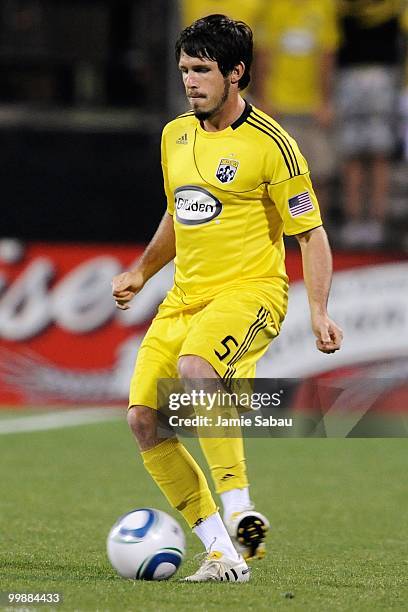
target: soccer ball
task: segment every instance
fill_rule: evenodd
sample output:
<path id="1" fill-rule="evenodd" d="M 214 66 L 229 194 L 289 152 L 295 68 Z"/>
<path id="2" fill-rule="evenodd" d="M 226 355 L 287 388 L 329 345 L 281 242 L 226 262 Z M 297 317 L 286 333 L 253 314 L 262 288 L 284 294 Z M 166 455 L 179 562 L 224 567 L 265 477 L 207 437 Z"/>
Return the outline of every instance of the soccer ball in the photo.
<path id="1" fill-rule="evenodd" d="M 150 508 L 140 508 L 131 511 L 120 517 L 110 530 L 107 541 L 107 552 L 109 560 L 120 576 L 137 580 L 162 580 L 170 578 L 177 570 L 181 563 L 185 553 L 185 537 L 183 531 L 176 520 L 163 511 Z"/>

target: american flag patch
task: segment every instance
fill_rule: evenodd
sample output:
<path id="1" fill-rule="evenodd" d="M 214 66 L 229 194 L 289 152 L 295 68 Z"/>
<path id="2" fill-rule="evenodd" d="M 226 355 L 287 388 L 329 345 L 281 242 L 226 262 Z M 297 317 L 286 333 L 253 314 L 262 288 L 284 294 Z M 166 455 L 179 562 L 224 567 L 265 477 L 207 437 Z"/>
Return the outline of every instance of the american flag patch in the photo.
<path id="1" fill-rule="evenodd" d="M 290 213 L 292 217 L 296 217 L 301 215 L 307 212 L 314 210 L 314 207 L 312 202 L 308 190 L 289 199 L 288 204 Z"/>

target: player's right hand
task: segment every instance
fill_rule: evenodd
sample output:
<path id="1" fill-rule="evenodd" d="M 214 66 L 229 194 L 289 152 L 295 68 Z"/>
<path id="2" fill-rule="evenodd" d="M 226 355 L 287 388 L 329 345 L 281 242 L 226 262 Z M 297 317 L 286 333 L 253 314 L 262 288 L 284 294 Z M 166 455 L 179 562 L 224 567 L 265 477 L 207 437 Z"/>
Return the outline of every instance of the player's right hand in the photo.
<path id="1" fill-rule="evenodd" d="M 144 281 L 142 273 L 138 270 L 133 270 L 135 271 L 124 272 L 115 276 L 112 281 L 112 294 L 115 300 L 117 308 L 122 310 L 126 310 L 130 308 L 129 303 L 133 298 L 143 287 Z"/>

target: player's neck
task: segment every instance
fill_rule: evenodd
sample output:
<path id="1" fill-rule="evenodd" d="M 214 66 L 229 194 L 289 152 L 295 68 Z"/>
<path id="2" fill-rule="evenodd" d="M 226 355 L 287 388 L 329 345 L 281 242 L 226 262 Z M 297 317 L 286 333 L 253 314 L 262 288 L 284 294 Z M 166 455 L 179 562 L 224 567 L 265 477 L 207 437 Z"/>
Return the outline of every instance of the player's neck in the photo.
<path id="1" fill-rule="evenodd" d="M 238 95 L 230 100 L 227 100 L 220 110 L 213 116 L 202 123 L 202 127 L 209 132 L 214 132 L 223 130 L 234 123 L 241 115 L 245 109 L 245 100 L 240 96 Z"/>

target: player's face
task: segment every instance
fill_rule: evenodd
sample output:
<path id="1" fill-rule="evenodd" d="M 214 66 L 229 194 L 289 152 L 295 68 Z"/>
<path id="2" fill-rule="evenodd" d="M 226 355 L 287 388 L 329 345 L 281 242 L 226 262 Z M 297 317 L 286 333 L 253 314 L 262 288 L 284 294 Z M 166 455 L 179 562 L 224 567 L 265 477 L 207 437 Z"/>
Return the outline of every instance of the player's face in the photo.
<path id="1" fill-rule="evenodd" d="M 217 114 L 222 108 L 229 95 L 230 86 L 230 82 L 219 70 L 217 62 L 203 58 L 191 57 L 182 51 L 180 57 L 179 64 L 179 68 L 182 74 L 187 97 L 194 112 L 197 118 L 203 121 Z"/>

